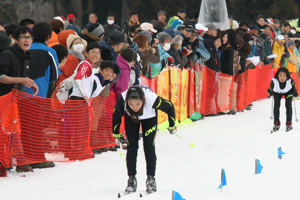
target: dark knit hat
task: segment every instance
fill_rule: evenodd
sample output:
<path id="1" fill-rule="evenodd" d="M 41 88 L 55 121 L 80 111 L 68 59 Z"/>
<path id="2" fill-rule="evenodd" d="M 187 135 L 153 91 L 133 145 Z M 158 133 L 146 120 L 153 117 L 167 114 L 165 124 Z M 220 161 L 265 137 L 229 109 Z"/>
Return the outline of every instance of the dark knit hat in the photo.
<path id="1" fill-rule="evenodd" d="M 251 39 L 251 34 L 249 33 L 243 33 L 242 38 L 244 41 L 245 42 L 249 42 Z"/>
<path id="2" fill-rule="evenodd" d="M 259 33 L 261 34 L 259 35 L 261 39 L 262 38 L 264 40 L 268 39 L 267 38 L 267 34 L 263 33 Z"/>
<path id="3" fill-rule="evenodd" d="M 88 28 L 88 32 L 89 32 L 97 37 L 99 37 L 104 33 L 104 29 L 102 25 L 100 24 L 95 23 L 91 24 Z"/>

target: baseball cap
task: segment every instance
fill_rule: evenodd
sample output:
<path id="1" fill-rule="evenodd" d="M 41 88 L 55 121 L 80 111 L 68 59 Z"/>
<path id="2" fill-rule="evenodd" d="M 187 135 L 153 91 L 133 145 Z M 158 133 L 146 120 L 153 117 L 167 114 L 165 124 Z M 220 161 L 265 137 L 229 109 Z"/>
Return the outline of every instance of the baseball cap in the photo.
<path id="1" fill-rule="evenodd" d="M 200 32 L 204 31 L 205 31 L 205 32 L 209 29 L 207 28 L 203 25 L 201 23 L 197 23 L 195 26 L 196 29 L 199 34 L 199 30 Z"/>
<path id="2" fill-rule="evenodd" d="M 278 40 L 284 40 L 285 39 L 283 35 L 279 35 L 275 38 Z"/>
<path id="3" fill-rule="evenodd" d="M 140 25 L 141 30 L 152 31 L 150 32 L 157 33 L 157 30 L 153 28 L 153 25 L 151 23 L 145 22 Z"/>
<path id="4" fill-rule="evenodd" d="M 69 14 L 67 17 L 68 22 L 69 21 L 73 21 L 75 18 L 74 14 Z"/>
<path id="5" fill-rule="evenodd" d="M 125 36 L 122 32 L 118 31 L 114 31 L 110 33 L 109 38 L 110 39 L 116 42 L 123 43 L 121 42 L 127 43 L 126 39 L 125 41 Z"/>
<path id="6" fill-rule="evenodd" d="M 251 30 L 259 30 L 259 29 L 256 25 L 252 25 L 248 28 Z"/>
<path id="7" fill-rule="evenodd" d="M 186 14 L 186 10 L 181 8 L 181 9 L 178 10 L 178 13 Z"/>

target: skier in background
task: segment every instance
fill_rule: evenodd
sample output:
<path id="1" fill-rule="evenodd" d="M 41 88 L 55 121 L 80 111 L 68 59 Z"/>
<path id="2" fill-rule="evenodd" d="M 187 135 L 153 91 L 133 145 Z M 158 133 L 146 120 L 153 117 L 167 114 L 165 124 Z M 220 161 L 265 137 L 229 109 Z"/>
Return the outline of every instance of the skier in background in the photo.
<path id="1" fill-rule="evenodd" d="M 268 90 L 268 94 L 273 95 L 274 103 L 274 123 L 273 132 L 274 132 L 278 131 L 280 127 L 279 112 L 280 106 L 280 102 L 283 95 L 285 97 L 286 115 L 286 131 L 288 131 L 292 130 L 292 102 L 293 98 L 295 99 L 299 99 L 298 97 L 298 93 L 296 89 L 294 80 L 292 79 L 290 74 L 286 67 L 282 67 L 280 68 L 279 68 L 271 82 L 270 87 Z"/>

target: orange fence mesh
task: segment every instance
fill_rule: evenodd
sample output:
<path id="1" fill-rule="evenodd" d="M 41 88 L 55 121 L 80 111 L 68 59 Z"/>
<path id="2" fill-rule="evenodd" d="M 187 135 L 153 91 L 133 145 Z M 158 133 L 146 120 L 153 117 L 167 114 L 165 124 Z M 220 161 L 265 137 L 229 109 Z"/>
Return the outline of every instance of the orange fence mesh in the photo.
<path id="1" fill-rule="evenodd" d="M 183 121 L 189 117 L 188 112 L 188 108 L 189 88 L 189 71 L 191 70 L 184 69 L 181 74 L 180 95 L 180 107 L 179 112 L 180 110 L 180 114 L 178 117 L 179 121 Z"/>
<path id="2" fill-rule="evenodd" d="M 87 104 L 83 101 L 69 100 L 62 103 L 58 100 L 37 97 L 14 90 L 14 91 L 4 96 L 0 96 L 0 127 L 0 162 L 6 167 L 48 161 L 69 161 L 89 159 L 94 157 L 93 153 L 91 149 L 103 148 L 115 145 L 112 135 L 112 116 L 116 98 L 115 93 L 111 93 L 107 98 L 101 97 L 94 98 L 90 105 Z M 271 79 L 274 75 L 274 71 L 270 65 L 256 66 L 256 69 L 248 69 L 244 74 L 236 74 L 232 77 L 221 73 L 217 73 L 209 68 L 200 66 L 195 62 L 193 70 L 182 70 L 172 67 L 168 67 L 164 70 L 154 79 L 149 79 L 141 75 L 141 83 L 151 88 L 160 96 L 168 100 L 172 101 L 175 107 L 176 115 L 180 122 L 184 120 L 196 111 L 206 115 L 231 109 L 236 110 L 242 110 L 254 101 L 266 98 Z M 293 73 L 292 76 L 296 84 L 298 91 L 300 91 L 300 82 L 299 73 Z M 161 123 L 167 119 L 167 115 L 163 112 L 159 112 L 158 117 L 158 122 Z"/>
<path id="3" fill-rule="evenodd" d="M 170 73 L 169 68 L 164 68 L 167 70 L 162 71 L 156 78 L 155 80 L 157 81 L 157 95 L 158 95 L 167 100 L 170 100 Z M 161 123 L 167 120 L 168 119 L 168 115 L 165 113 L 159 110 L 158 111 L 158 123 Z"/>
<path id="4" fill-rule="evenodd" d="M 102 148 L 110 146 L 112 146 L 115 144 L 115 140 L 113 136 L 112 135 L 112 117 L 114 108 L 116 101 L 116 95 L 114 92 L 110 92 L 109 96 L 105 98 L 106 97 L 99 96 L 93 99 L 92 104 L 92 118 L 91 122 L 90 143 L 91 149 L 95 149 Z"/>
<path id="5" fill-rule="evenodd" d="M 0 97 L 1 101 L 0 113 L 2 117 L 0 122 L 2 129 L 0 132 L 0 161 L 6 167 L 48 161 L 71 161 L 89 159 L 95 156 L 90 148 L 101 148 L 114 145 L 114 140 L 112 136 L 112 115 L 115 102 L 115 95 L 113 92 L 108 98 L 96 97 L 92 103 L 93 110 L 85 101 L 75 100 L 69 100 L 62 104 L 58 100 L 36 97 L 15 90 L 7 95 Z M 62 107 L 62 110 L 52 109 Z"/>
<path id="6" fill-rule="evenodd" d="M 171 96 L 170 101 L 174 104 L 176 117 L 177 119 L 180 115 L 180 97 L 181 79 L 181 70 L 178 68 L 176 68 L 172 67 L 171 69 L 170 67 L 171 89 L 170 87 Z"/>

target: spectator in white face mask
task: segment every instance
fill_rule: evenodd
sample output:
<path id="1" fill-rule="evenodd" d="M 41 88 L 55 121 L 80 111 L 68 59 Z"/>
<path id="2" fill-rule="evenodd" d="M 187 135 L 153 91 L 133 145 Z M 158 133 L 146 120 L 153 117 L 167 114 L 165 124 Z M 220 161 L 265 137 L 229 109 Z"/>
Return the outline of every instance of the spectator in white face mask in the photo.
<path id="1" fill-rule="evenodd" d="M 107 40 L 108 39 L 111 32 L 114 31 L 121 31 L 121 29 L 119 25 L 115 24 L 115 19 L 114 14 L 110 13 L 111 14 L 108 14 L 107 20 L 107 24 L 103 26 L 105 32 L 104 33 L 105 40 Z"/>
<path id="2" fill-rule="evenodd" d="M 60 68 L 62 72 L 59 77 L 57 81 L 56 87 L 58 87 L 59 89 L 60 84 L 66 79 L 73 75 L 75 70 L 79 63 L 85 59 L 84 55 L 82 54 L 84 53 L 87 46 L 87 42 L 83 39 L 81 38 L 77 35 L 70 34 L 68 37 L 66 42 L 68 51 L 68 56 L 65 65 Z M 57 94 L 57 90 L 55 90 L 52 95 L 51 98 L 53 98 L 57 99 L 56 92 Z"/>
<path id="3" fill-rule="evenodd" d="M 153 78 L 157 76 L 164 67 L 168 64 L 174 63 L 174 58 L 168 54 L 170 53 L 166 52 L 171 48 L 172 40 L 171 36 L 167 33 L 166 32 L 162 32 L 158 34 L 158 37 L 159 43 L 157 44 L 158 50 L 159 48 L 160 60 L 162 62 L 158 63 L 151 63 L 150 61 L 151 71 L 151 75 L 147 74 L 149 77 Z"/>

